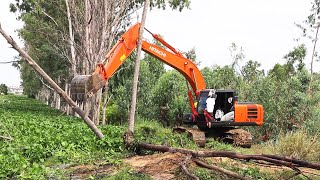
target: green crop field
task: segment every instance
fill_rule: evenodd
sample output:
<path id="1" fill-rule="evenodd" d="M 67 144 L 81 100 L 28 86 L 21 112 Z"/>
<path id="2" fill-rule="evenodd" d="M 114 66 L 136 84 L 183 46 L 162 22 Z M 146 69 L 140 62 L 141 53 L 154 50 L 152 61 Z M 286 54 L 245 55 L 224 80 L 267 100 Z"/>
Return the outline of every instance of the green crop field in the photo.
<path id="1" fill-rule="evenodd" d="M 3 140 L 0 139 L 0 179 L 4 178 L 37 179 L 42 178 L 55 177 L 59 173 L 55 167 L 65 164 L 91 164 L 95 163 L 106 164 L 119 164 L 123 158 L 130 155 L 129 151 L 125 149 L 122 141 L 122 137 L 126 129 L 126 126 L 118 126 L 108 125 L 99 127 L 105 136 L 104 140 L 99 140 L 80 118 L 68 116 L 57 110 L 53 109 L 39 101 L 21 96 L 0 96 L 0 135 L 13 138 L 13 141 Z M 137 123 L 137 129 L 136 138 L 141 141 L 152 143 L 160 143 L 164 140 L 170 145 L 178 147 L 196 148 L 196 145 L 184 135 L 172 134 L 171 129 L 159 128 L 160 124 L 153 121 L 148 121 L 140 119 Z"/>
<path id="2" fill-rule="evenodd" d="M 98 140 L 84 123 L 78 118 L 63 115 L 62 113 L 47 106 L 33 99 L 15 96 L 0 96 L 0 135 L 12 137 L 14 141 L 6 141 L 0 140 L 0 178 L 11 177 L 29 178 L 33 179 L 39 177 L 45 177 L 47 168 L 54 164 L 71 163 L 81 163 L 93 161 L 97 159 L 101 161 L 112 161 L 122 156 L 124 150 L 121 138 L 125 128 L 113 126 L 106 126 L 101 129 L 105 136 L 104 140 Z"/>

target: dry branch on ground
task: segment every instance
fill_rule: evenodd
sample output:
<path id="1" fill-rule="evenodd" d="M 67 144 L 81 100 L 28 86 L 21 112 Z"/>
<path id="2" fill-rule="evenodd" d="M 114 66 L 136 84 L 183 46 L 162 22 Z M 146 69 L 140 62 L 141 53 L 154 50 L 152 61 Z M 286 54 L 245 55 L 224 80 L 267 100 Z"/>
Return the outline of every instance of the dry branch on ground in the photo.
<path id="1" fill-rule="evenodd" d="M 200 157 L 204 158 L 209 157 L 225 157 L 233 159 L 244 160 L 249 161 L 256 160 L 252 162 L 266 162 L 273 165 L 284 166 L 290 168 L 296 172 L 296 175 L 302 174 L 301 175 L 305 176 L 299 168 L 302 167 L 318 170 L 320 170 L 320 164 L 316 163 L 313 163 L 301 160 L 275 155 L 261 154 L 246 155 L 234 152 L 228 151 L 197 151 L 186 149 L 169 147 L 169 146 L 149 144 L 145 143 L 138 143 L 137 145 L 138 149 L 143 149 L 162 152 L 178 153 L 185 154 L 188 158 L 188 156 L 192 156 L 191 160 L 201 167 L 203 167 L 214 170 L 227 175 L 233 177 L 240 179 L 249 179 L 229 170 L 216 166 L 207 164 L 199 160 Z M 189 177 L 197 178 L 187 171 L 186 164 L 189 162 L 181 162 L 181 166 L 183 170 Z"/>

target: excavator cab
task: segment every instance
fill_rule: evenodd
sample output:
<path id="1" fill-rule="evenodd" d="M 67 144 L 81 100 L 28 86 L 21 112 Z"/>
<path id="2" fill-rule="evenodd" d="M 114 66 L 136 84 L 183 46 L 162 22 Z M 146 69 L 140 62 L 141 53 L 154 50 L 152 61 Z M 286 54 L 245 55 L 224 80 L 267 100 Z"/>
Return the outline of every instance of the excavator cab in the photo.
<path id="1" fill-rule="evenodd" d="M 213 114 L 213 120 L 209 121 L 205 112 L 206 104 L 206 100 L 211 89 L 201 90 L 196 109 L 198 113 L 198 116 L 194 116 L 196 125 L 201 129 L 207 129 L 208 127 L 212 128 L 216 127 L 233 126 L 260 126 L 263 124 L 264 112 L 262 105 L 256 104 L 249 102 L 238 102 L 238 98 L 237 94 L 235 90 L 216 90 L 216 97 L 214 109 Z M 233 118 L 223 118 L 223 116 L 228 115 L 228 113 L 232 113 Z M 210 123 L 210 126 L 207 125 Z"/>

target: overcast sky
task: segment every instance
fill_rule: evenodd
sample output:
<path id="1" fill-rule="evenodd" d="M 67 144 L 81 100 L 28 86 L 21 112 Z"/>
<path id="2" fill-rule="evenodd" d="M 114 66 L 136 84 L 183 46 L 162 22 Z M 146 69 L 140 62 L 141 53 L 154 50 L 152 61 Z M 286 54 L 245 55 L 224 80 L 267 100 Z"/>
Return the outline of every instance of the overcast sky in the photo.
<path id="1" fill-rule="evenodd" d="M 180 12 L 169 10 L 153 10 L 147 14 L 146 28 L 154 33 L 162 35 L 166 41 L 170 43 L 173 47 L 185 52 L 194 47 L 197 55 L 197 59 L 202 62 L 200 67 L 216 65 L 226 65 L 231 63 L 229 47 L 233 41 L 238 46 L 243 48 L 246 56 L 245 60 L 256 60 L 262 64 L 263 69 L 269 70 L 275 63 L 279 63 L 283 64 L 285 62 L 282 57 L 301 42 L 295 42 L 294 39 L 301 37 L 301 30 L 294 25 L 294 22 L 301 23 L 309 15 L 311 6 L 311 0 L 226 0 L 222 1 L 204 0 L 191 0 L 191 9 Z M 16 20 L 16 15 L 9 12 L 9 3 L 14 0 L 0 0 L 0 21 L 2 26 L 14 39 L 18 39 L 15 30 L 21 27 L 22 23 Z M 14 68 L 9 64 L 0 64 L 0 84 L 4 83 L 10 86 L 17 86 L 20 84 L 19 71 Z M 14 60 L 14 56 L 18 55 L 6 42 L 2 36 L 0 38 L 0 62 L 10 61 Z M 311 48 L 307 43 L 307 47 L 310 53 Z M 309 54 L 307 60 L 311 59 Z M 317 62 L 316 66 L 320 66 Z"/>

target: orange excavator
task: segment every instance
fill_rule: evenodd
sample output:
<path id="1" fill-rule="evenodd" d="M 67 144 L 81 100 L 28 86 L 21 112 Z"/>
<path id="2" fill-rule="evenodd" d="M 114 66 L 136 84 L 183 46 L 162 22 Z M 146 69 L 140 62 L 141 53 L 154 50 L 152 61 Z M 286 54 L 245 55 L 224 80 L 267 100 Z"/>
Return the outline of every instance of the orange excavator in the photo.
<path id="1" fill-rule="evenodd" d="M 231 142 L 235 145 L 246 147 L 250 147 L 252 143 L 252 137 L 250 133 L 242 129 L 236 128 L 238 126 L 261 126 L 264 121 L 264 111 L 262 105 L 245 102 L 238 102 L 237 93 L 233 90 L 224 90 L 206 89 L 206 85 L 203 76 L 195 63 L 188 59 L 181 53 L 170 45 L 159 36 L 146 29 L 156 40 L 162 44 L 165 48 L 160 47 L 145 40 L 142 41 L 142 50 L 160 60 L 180 72 L 187 79 L 188 93 L 191 113 L 184 114 L 183 121 L 186 124 L 196 125 L 197 128 L 188 128 L 180 126 L 174 129 L 178 131 L 187 131 L 200 146 L 204 146 L 205 142 L 205 135 L 212 135 L 217 136 L 226 141 Z M 71 95 L 74 100 L 85 99 L 91 96 L 104 86 L 106 81 L 112 76 L 136 48 L 139 35 L 140 22 L 129 28 L 120 38 L 106 56 L 103 62 L 98 64 L 95 71 L 90 75 L 78 75 L 73 78 L 71 84 Z M 210 96 L 214 93 L 214 104 L 213 111 L 209 113 L 206 108 L 208 96 Z M 225 115 L 229 115 L 229 118 L 224 118 Z"/>

